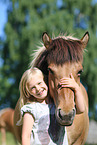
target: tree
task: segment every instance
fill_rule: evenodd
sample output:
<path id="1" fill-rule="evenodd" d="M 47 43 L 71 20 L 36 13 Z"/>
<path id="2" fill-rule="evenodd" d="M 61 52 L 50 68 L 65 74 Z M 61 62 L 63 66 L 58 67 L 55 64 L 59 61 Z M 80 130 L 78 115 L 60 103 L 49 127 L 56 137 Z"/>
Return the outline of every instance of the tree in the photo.
<path id="1" fill-rule="evenodd" d="M 14 107 L 19 96 L 19 92 L 18 88 L 21 76 L 22 76 L 23 72 L 27 69 L 32 58 L 30 55 L 37 48 L 36 45 L 40 44 L 37 42 L 41 41 L 41 36 L 44 31 L 46 31 L 52 36 L 53 32 L 55 36 L 59 35 L 60 32 L 64 33 L 67 32 L 67 34 L 76 34 L 77 38 L 81 38 L 87 29 L 90 33 L 90 40 L 88 46 L 87 45 L 88 52 L 85 53 L 85 57 L 83 65 L 84 65 L 84 72 L 81 79 L 83 83 L 86 87 L 88 92 L 90 103 L 90 107 L 92 110 L 95 100 L 97 101 L 97 90 L 96 92 L 97 84 L 97 60 L 96 49 L 97 45 L 96 41 L 97 37 L 96 35 L 97 31 L 97 18 L 95 17 L 97 14 L 97 3 L 93 4 L 91 0 L 87 1 L 81 0 L 82 1 L 60 0 L 62 1 L 56 0 L 32 0 L 27 1 L 25 0 L 18 1 L 16 0 L 10 0 L 10 4 L 8 8 L 8 21 L 5 26 L 6 39 L 4 42 L 1 38 L 2 49 L 0 49 L 2 59 L 4 62 L 1 68 L 1 77 L 0 81 L 1 85 L 1 92 L 0 97 L 2 101 L 0 102 L 4 103 L 5 100 L 10 103 L 11 107 L 15 108 Z"/>

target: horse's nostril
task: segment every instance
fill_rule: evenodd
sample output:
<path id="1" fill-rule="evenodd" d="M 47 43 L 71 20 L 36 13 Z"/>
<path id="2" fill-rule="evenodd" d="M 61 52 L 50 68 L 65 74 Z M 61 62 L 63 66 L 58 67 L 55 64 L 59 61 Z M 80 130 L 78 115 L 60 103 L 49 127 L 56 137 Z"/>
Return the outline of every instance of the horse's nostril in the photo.
<path id="1" fill-rule="evenodd" d="M 65 118 L 67 115 L 63 110 L 59 109 L 59 116 L 61 119 L 65 119 Z"/>
<path id="2" fill-rule="evenodd" d="M 62 112 L 60 108 L 59 110 L 59 117 L 62 119 L 63 114 L 62 116 L 61 112 Z"/>
<path id="3" fill-rule="evenodd" d="M 73 119 L 76 113 L 76 110 L 74 109 L 70 112 L 66 114 L 63 110 L 59 109 L 59 113 L 58 113 L 60 118 L 63 120 L 66 119 L 71 119 L 73 116 Z"/>

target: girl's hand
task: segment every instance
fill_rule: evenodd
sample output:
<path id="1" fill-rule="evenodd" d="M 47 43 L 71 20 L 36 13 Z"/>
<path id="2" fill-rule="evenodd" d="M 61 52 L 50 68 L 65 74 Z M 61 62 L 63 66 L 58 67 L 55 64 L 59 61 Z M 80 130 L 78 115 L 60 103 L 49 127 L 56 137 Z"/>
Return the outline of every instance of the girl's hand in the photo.
<path id="1" fill-rule="evenodd" d="M 69 88 L 75 91 L 79 90 L 80 87 L 79 86 L 75 80 L 71 72 L 70 77 L 71 78 L 62 78 L 60 82 L 60 84 L 61 88 L 65 88 L 63 87 Z"/>

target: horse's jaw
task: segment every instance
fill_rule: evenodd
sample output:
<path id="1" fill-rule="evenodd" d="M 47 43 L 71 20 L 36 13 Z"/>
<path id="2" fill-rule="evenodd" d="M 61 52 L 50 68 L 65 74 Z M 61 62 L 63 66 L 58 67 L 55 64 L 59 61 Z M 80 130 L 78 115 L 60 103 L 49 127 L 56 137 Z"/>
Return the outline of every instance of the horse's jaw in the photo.
<path id="1" fill-rule="evenodd" d="M 71 126 L 73 122 L 76 112 L 76 111 L 74 108 L 70 113 L 66 114 L 62 111 L 60 110 L 62 109 L 56 109 L 55 113 L 56 119 L 60 125 L 65 126 Z"/>

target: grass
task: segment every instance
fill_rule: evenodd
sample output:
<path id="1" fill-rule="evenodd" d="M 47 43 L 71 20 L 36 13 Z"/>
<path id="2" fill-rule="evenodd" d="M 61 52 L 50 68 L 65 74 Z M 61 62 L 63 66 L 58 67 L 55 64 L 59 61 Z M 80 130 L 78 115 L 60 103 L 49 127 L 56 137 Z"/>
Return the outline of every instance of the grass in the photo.
<path id="1" fill-rule="evenodd" d="M 97 145 L 97 144 L 87 144 L 87 143 L 84 145 Z"/>
<path id="2" fill-rule="evenodd" d="M 7 131 L 6 137 L 6 141 L 7 141 L 6 145 L 19 145 L 18 142 L 17 144 L 12 134 L 8 132 Z M 0 134 L 0 145 L 2 140 L 1 139 L 1 131 Z"/>
<path id="3" fill-rule="evenodd" d="M 18 142 L 17 144 L 12 134 L 8 132 L 7 131 L 6 138 L 7 142 L 6 145 L 20 145 Z M 0 133 L 0 145 L 1 145 L 1 131 Z M 84 144 L 87 145 L 93 145 L 95 144 Z M 97 145 L 96 143 L 95 145 L 96 145 Z"/>

